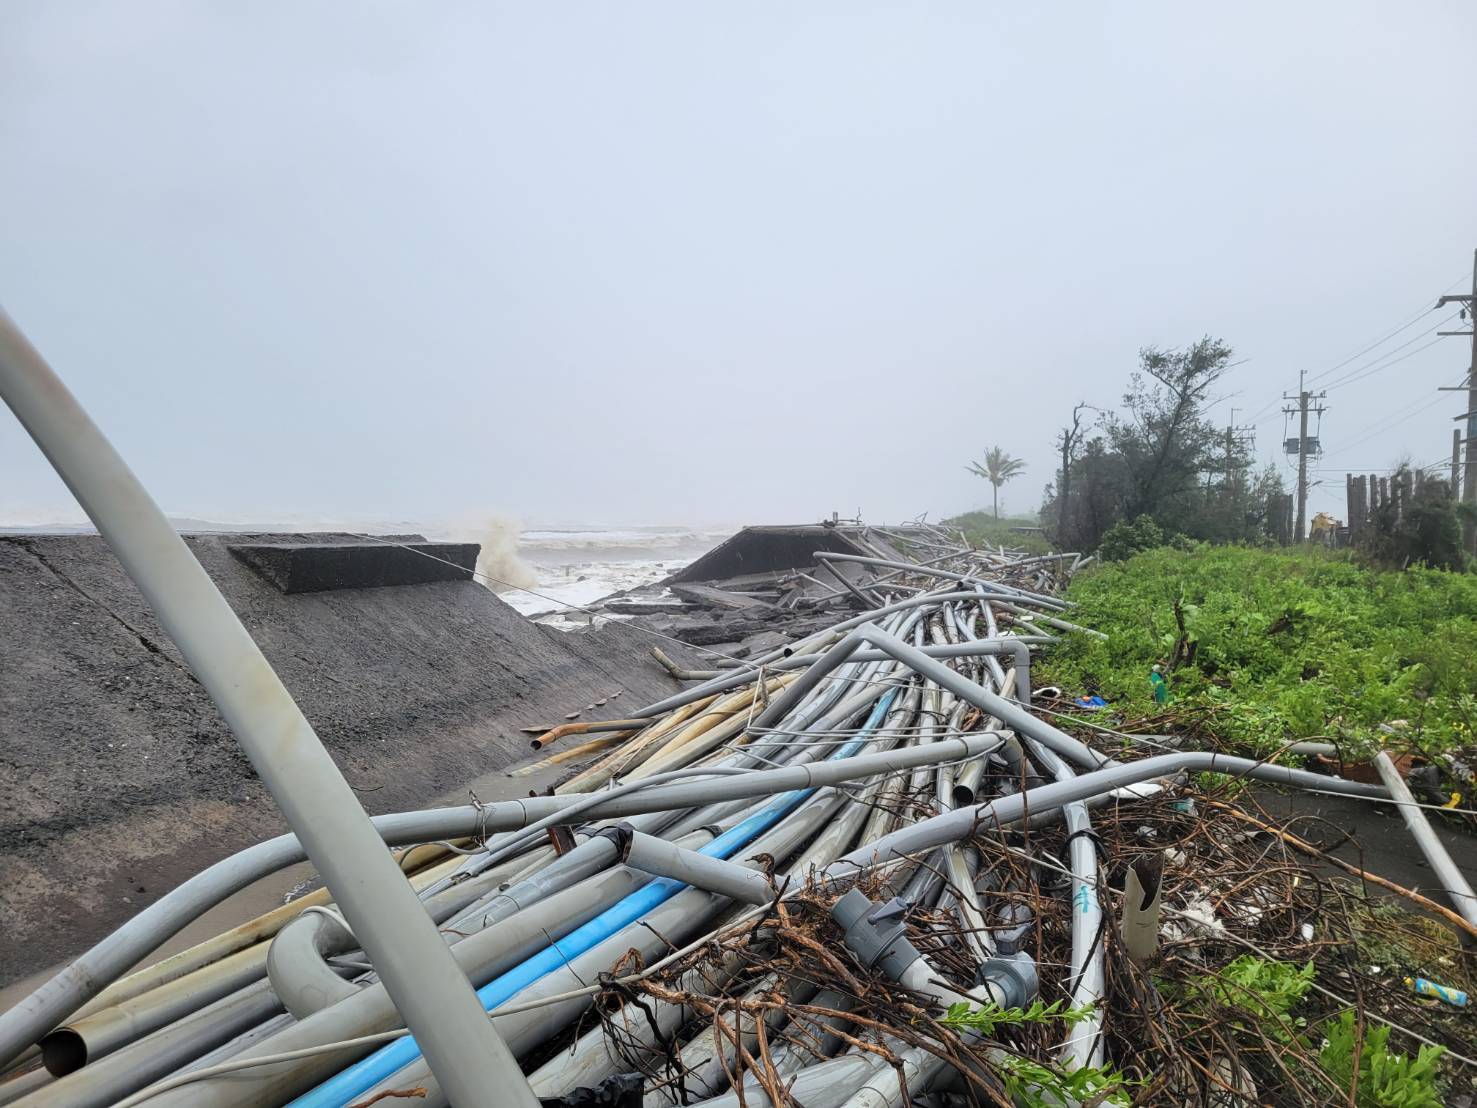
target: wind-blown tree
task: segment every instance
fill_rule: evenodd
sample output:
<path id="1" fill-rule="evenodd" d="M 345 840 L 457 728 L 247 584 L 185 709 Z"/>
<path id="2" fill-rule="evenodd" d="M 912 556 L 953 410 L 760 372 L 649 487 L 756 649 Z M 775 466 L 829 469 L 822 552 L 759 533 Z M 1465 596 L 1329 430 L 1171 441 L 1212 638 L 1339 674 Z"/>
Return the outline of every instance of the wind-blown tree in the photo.
<path id="1" fill-rule="evenodd" d="M 1215 542 L 1260 542 L 1275 536 L 1274 505 L 1280 503 L 1281 483 L 1274 470 L 1254 474 L 1252 453 L 1238 437 L 1214 426 L 1205 413 L 1216 387 L 1230 367 L 1233 352 L 1223 341 L 1207 337 L 1182 350 L 1143 349 L 1119 412 L 1104 412 L 1091 432 L 1080 423 L 1081 403 L 1072 411 L 1072 424 L 1060 434 L 1061 466 L 1046 494 L 1041 516 L 1061 549 L 1094 550 L 1111 525 L 1147 517 L 1167 536 L 1179 534 Z"/>
<path id="2" fill-rule="evenodd" d="M 984 456 L 983 463 L 973 462 L 967 467 L 969 471 L 990 482 L 992 486 L 993 512 L 995 518 L 999 520 L 998 495 L 1000 487 L 1022 473 L 1026 467 L 1025 461 L 1011 457 L 997 446 L 989 449 Z"/>

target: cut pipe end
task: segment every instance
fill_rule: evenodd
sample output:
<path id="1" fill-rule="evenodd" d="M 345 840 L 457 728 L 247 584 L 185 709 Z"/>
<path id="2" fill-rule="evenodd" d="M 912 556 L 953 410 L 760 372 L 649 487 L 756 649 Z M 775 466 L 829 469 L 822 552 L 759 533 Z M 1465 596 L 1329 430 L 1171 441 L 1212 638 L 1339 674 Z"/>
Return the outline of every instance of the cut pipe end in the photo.
<path id="1" fill-rule="evenodd" d="M 81 1069 L 89 1059 L 85 1038 L 70 1028 L 64 1027 L 47 1034 L 40 1043 L 43 1064 L 49 1073 L 56 1077 L 63 1077 Z"/>

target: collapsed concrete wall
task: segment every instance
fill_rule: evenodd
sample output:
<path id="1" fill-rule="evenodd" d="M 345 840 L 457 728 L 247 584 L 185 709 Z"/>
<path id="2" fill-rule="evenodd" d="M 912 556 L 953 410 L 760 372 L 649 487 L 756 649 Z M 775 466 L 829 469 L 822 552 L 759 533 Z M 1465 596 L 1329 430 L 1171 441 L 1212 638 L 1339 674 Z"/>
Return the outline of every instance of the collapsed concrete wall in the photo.
<path id="1" fill-rule="evenodd" d="M 242 846 L 285 830 L 281 818 L 217 712 L 108 548 L 93 535 L 0 536 L 0 831 L 1 985 L 76 953 L 186 876 Z M 185 539 L 272 662 L 371 813 L 418 807 L 476 777 L 526 759 L 530 751 L 520 727 L 555 724 L 592 701 L 623 691 L 608 711 L 669 695 L 678 686 L 650 657 L 649 640 L 616 625 L 572 637 L 532 624 L 463 572 L 425 583 L 285 592 L 282 564 L 261 548 L 289 544 L 347 546 L 359 540 L 343 535 L 198 535 Z M 352 564 L 344 580 L 355 581 L 387 570 Z M 233 546 L 257 547 L 250 560 L 230 553 Z M 277 565 L 279 580 L 247 563 Z"/>

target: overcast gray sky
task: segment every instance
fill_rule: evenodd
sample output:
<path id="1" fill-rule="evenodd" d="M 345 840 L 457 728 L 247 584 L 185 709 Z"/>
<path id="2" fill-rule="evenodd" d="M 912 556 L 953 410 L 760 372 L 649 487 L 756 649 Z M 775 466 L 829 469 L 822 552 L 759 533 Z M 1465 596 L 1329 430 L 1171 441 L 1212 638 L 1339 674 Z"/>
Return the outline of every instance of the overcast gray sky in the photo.
<path id="1" fill-rule="evenodd" d="M 1304 370 L 1324 372 L 1468 281 L 1477 234 L 1477 29 L 1470 3 L 556 4 L 7 0 L 0 8 L 0 301 L 72 386 L 168 510 L 210 518 L 425 517 L 496 511 L 534 522 L 761 522 L 860 509 L 874 521 L 988 505 L 988 488 L 963 466 L 993 443 L 1029 462 L 1005 503 L 1034 509 L 1052 472 L 1052 439 L 1076 400 L 1115 404 L 1140 346 L 1223 336 L 1243 358 L 1217 416 L 1255 419 L 1264 456 L 1283 435 L 1275 400 Z M 1445 457 L 1460 398 L 1432 390 L 1462 379 L 1465 340 L 1450 339 L 1329 393 L 1320 506 L 1342 512 L 1343 470 Z M 29 522 L 75 515 L 69 496 L 7 413 L 0 413 L 0 519 Z M 1332 383 L 1437 324 L 1440 312 L 1321 380 Z"/>

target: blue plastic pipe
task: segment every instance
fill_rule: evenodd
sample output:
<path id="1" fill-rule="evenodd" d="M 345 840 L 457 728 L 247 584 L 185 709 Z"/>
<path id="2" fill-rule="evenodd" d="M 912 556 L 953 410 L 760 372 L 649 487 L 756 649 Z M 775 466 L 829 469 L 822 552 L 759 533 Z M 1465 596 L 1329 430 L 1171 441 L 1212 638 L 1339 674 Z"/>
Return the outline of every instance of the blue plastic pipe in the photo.
<path id="1" fill-rule="evenodd" d="M 561 939 L 485 985 L 476 994 L 489 1013 L 550 972 L 556 970 L 645 915 L 686 887 L 683 883 L 661 877 L 649 883 Z M 422 1053 L 414 1038 L 406 1035 L 347 1068 L 290 1103 L 292 1108 L 340 1108 L 415 1060 Z M 818 790 L 806 789 L 778 795 L 760 810 L 699 849 L 701 854 L 725 859 L 783 819 Z M 855 739 L 838 749 L 828 760 L 842 759 L 856 754 L 884 719 L 898 690 L 885 691 Z"/>

